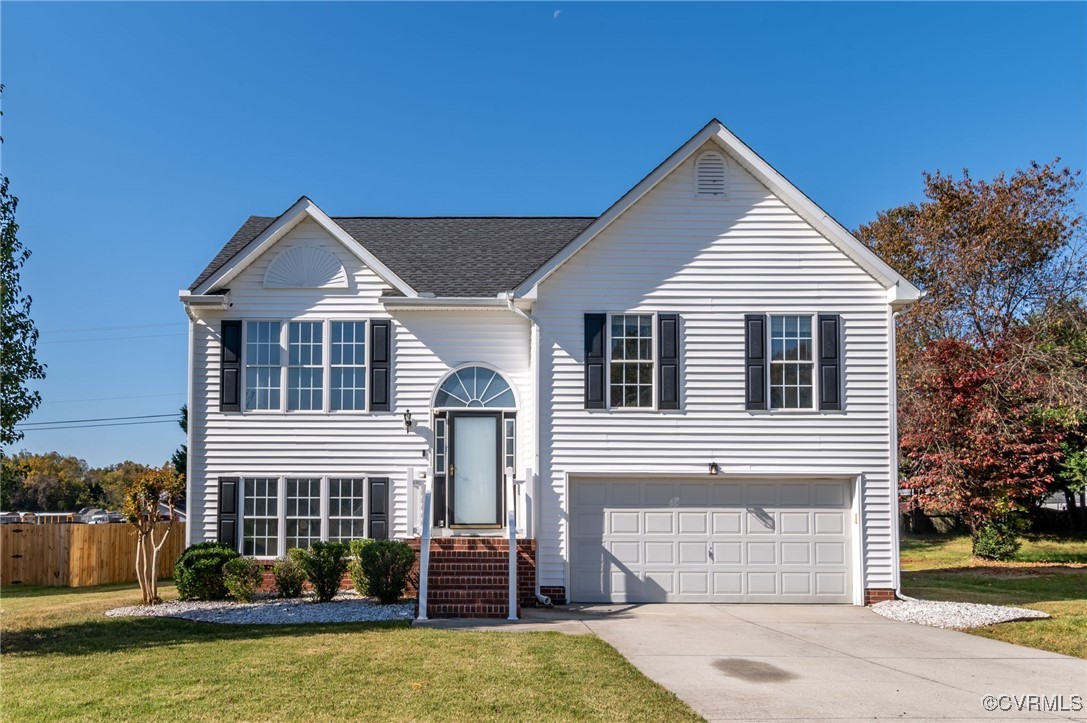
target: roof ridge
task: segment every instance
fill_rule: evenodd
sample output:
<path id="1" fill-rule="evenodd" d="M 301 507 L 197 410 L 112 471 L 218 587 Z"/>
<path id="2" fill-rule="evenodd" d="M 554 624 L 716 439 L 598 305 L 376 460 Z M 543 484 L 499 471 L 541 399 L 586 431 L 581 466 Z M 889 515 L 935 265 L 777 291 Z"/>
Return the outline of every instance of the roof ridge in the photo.
<path id="1" fill-rule="evenodd" d="M 490 219 L 499 220 L 586 220 L 599 218 L 594 215 L 562 216 L 524 216 L 475 215 L 473 216 L 330 216 L 333 220 L 340 219 L 393 220 L 486 220 Z"/>

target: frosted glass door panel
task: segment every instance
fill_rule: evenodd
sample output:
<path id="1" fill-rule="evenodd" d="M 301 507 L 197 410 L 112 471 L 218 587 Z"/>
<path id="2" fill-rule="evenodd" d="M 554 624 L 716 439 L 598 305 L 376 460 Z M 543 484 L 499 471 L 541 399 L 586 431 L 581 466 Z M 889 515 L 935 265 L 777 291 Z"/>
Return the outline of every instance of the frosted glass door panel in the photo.
<path id="1" fill-rule="evenodd" d="M 498 466 L 499 420 L 497 416 L 455 416 L 453 423 L 453 525 L 497 525 L 498 489 Z"/>

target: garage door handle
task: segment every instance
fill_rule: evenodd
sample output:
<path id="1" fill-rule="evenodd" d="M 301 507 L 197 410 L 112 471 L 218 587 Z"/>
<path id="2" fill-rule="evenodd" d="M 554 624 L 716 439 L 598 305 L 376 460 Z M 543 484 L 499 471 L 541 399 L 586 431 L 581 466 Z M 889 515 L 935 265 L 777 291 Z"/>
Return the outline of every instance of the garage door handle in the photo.
<path id="1" fill-rule="evenodd" d="M 713 546 L 709 544 L 708 549 L 708 558 L 712 560 L 714 557 L 713 550 Z"/>

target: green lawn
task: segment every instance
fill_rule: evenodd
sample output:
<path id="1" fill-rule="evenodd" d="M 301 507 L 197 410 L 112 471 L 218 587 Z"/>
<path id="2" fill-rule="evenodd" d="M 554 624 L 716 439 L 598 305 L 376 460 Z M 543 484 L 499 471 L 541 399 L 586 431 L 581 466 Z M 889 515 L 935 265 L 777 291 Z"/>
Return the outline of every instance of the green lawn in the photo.
<path id="1" fill-rule="evenodd" d="M 637 671 L 612 648 L 593 636 L 569 636 L 556 633 L 475 633 L 413 628 L 404 623 L 303 626 L 232 626 L 153 618 L 108 619 L 103 610 L 139 601 L 133 585 L 80 589 L 50 588 L 5 589 L 0 594 L 0 674 L 3 690 L 0 720 L 83 718 L 238 720 L 526 720 L 700 720 L 684 703 Z M 164 585 L 164 597 L 174 597 L 173 585 Z"/>
<path id="2" fill-rule="evenodd" d="M 1087 540 L 1049 537 L 1027 537 L 1015 562 L 999 563 L 972 559 L 969 537 L 922 536 L 903 538 L 901 546 L 902 584 L 904 593 L 918 598 L 1021 606 L 1044 611 L 1052 615 L 1050 619 L 1002 624 L 970 630 L 973 634 L 1087 659 Z"/>

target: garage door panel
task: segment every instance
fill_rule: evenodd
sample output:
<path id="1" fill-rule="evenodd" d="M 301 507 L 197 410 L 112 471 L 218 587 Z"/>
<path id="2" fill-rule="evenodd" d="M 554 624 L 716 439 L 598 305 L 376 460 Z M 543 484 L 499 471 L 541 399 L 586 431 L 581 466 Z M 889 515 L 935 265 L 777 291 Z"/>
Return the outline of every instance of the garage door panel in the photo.
<path id="1" fill-rule="evenodd" d="M 850 491 L 845 483 L 815 482 L 743 483 L 712 481 L 700 483 L 653 480 L 607 482 L 584 495 L 576 493 L 579 482 L 572 479 L 574 505 L 571 512 L 571 600 L 591 602 L 851 602 L 850 541 L 851 528 Z"/>

